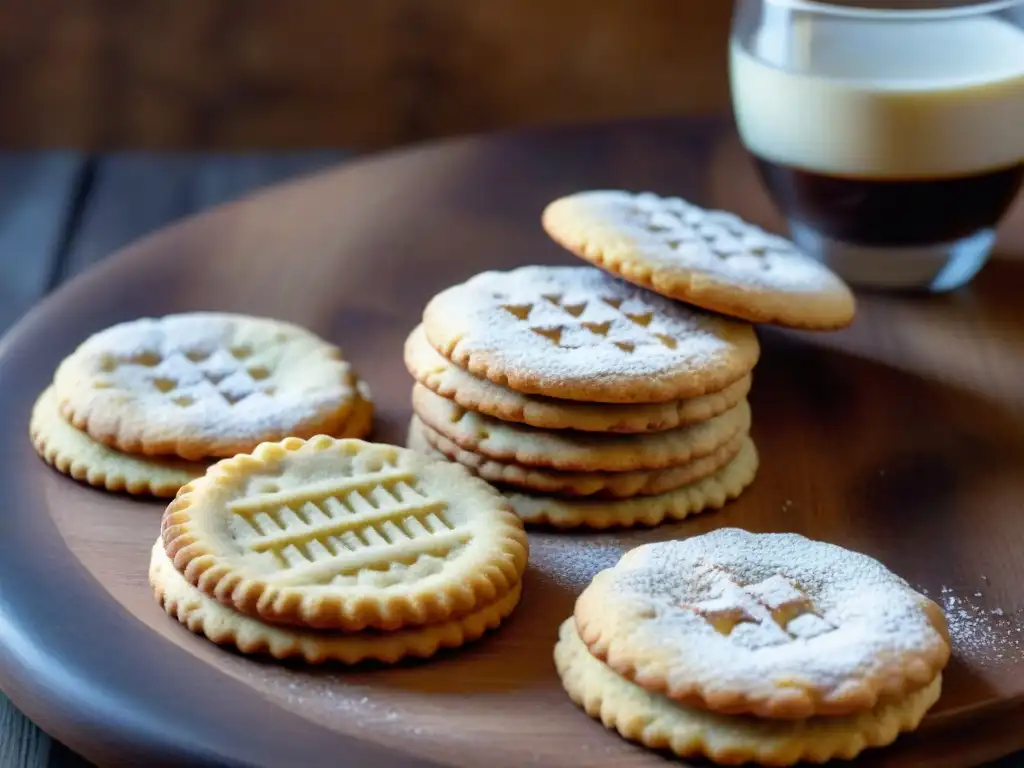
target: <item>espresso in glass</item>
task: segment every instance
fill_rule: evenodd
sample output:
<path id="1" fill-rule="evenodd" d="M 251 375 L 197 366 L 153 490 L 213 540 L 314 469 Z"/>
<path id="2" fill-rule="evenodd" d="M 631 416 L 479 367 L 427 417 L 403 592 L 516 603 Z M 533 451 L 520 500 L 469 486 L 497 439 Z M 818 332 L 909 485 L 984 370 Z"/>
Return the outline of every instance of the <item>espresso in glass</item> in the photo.
<path id="1" fill-rule="evenodd" d="M 882 287 L 917 287 L 943 291 L 967 283 L 986 261 L 995 239 L 995 228 L 1018 194 L 1024 174 L 1024 0 L 922 9 L 862 8 L 792 0 L 743 0 L 738 6 L 730 48 L 730 75 L 735 115 L 742 140 L 754 158 L 768 190 L 788 220 L 794 241 L 854 284 Z"/>

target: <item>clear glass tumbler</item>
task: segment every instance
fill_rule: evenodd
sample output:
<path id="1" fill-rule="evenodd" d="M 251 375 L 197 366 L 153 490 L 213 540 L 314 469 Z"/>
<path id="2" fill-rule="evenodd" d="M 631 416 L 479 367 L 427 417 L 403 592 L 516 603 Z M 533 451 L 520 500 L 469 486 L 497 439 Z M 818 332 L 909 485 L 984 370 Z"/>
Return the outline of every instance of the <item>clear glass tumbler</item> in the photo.
<path id="1" fill-rule="evenodd" d="M 795 0 L 737 0 L 730 46 L 731 93 L 739 132 L 777 206 L 788 220 L 794 242 L 853 284 L 863 287 L 945 291 L 969 282 L 990 256 L 997 227 L 1024 181 L 1024 0 L 967 3 L 933 2 L 927 3 L 863 2 L 856 5 Z"/>

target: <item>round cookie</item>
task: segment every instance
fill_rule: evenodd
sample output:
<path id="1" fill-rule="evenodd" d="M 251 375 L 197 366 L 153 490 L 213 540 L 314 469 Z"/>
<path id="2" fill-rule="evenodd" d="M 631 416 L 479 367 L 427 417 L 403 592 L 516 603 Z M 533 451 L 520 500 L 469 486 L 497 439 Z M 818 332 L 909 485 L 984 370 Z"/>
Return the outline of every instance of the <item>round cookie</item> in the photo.
<path id="1" fill-rule="evenodd" d="M 853 321 L 856 301 L 849 287 L 823 264 L 797 249 L 789 240 L 768 233 L 728 212 L 703 209 L 678 198 L 611 190 L 597 190 L 574 194 L 549 203 L 542 215 L 543 228 L 555 241 L 580 257 L 627 280 L 674 299 L 756 323 L 771 323 L 798 328 L 824 330 L 842 328 Z"/>
<path id="2" fill-rule="evenodd" d="M 527 562 L 528 547 L 523 525 L 497 491 L 459 465 L 439 462 L 394 446 L 317 436 L 307 441 L 296 438 L 260 445 L 254 452 L 219 461 L 202 477 L 185 486 L 164 513 L 161 529 L 166 552 L 189 583 L 225 605 L 268 622 L 349 631 L 369 628 L 387 630 L 437 623 L 464 616 L 504 595 L 519 581 Z"/>
<path id="3" fill-rule="evenodd" d="M 356 378 L 338 349 L 301 327 L 274 320 L 220 313 L 191 313 L 127 322 L 107 328 L 86 340 L 58 367 L 53 384 L 61 413 L 72 425 L 119 452 L 146 455 L 177 455 L 183 458 L 224 457 L 251 450 L 261 442 L 339 432 L 354 407 Z"/>
<path id="4" fill-rule="evenodd" d="M 32 443 L 40 457 L 60 472 L 77 480 L 108 491 L 160 497 L 173 497 L 181 487 L 206 472 L 210 462 L 192 462 L 173 457 L 136 456 L 119 452 L 94 440 L 87 434 L 75 428 L 60 415 L 52 387 L 48 387 L 38 398 L 31 415 L 29 432 Z M 359 380 L 354 408 L 336 437 L 363 438 L 372 430 L 374 410 L 369 387 Z"/>
<path id="5" fill-rule="evenodd" d="M 745 438 L 740 451 L 734 459 L 710 476 L 689 485 L 656 495 L 613 500 L 557 498 L 525 493 L 506 488 L 502 489 L 513 510 L 526 524 L 549 526 L 560 529 L 589 528 L 600 530 L 636 526 L 655 526 L 667 520 L 679 521 L 698 513 L 723 507 L 728 501 L 739 496 L 754 479 L 758 468 L 758 455 L 752 439 Z M 408 448 L 442 460 L 444 456 L 431 447 L 417 422 L 410 425 L 407 442 Z"/>
<path id="6" fill-rule="evenodd" d="M 750 407 L 746 399 L 730 410 L 707 421 L 661 432 L 642 434 L 614 434 L 576 433 L 569 431 L 546 431 L 496 419 L 469 411 L 419 385 L 415 385 L 412 399 L 414 412 L 428 426 L 462 448 L 500 461 L 573 472 L 622 472 L 663 469 L 680 465 L 709 455 L 738 435 L 748 431 L 751 423 Z"/>
<path id="7" fill-rule="evenodd" d="M 556 267 L 528 266 L 506 272 L 486 271 L 433 297 L 423 313 L 423 328 L 430 343 L 437 351 L 471 373 L 521 393 L 596 403 L 660 403 L 718 392 L 750 373 L 761 351 L 751 326 L 680 304 L 635 287 L 591 267 Z"/>
<path id="8" fill-rule="evenodd" d="M 442 649 L 452 649 L 478 639 L 486 632 L 494 629 L 514 610 L 521 596 L 521 581 L 496 601 L 463 617 L 438 624 L 386 633 L 374 632 L 336 633 L 267 624 L 226 607 L 189 584 L 174 567 L 158 538 L 152 550 L 149 579 L 157 599 L 167 612 L 194 633 L 203 635 L 216 644 L 234 646 L 244 654 L 266 654 L 278 659 L 298 658 L 312 664 L 334 661 L 346 664 L 356 664 L 368 661 L 395 663 L 407 657 L 428 658 Z"/>
<path id="9" fill-rule="evenodd" d="M 706 756 L 716 763 L 734 765 L 750 762 L 770 766 L 790 766 L 799 762 L 820 763 L 839 758 L 852 759 L 866 749 L 886 746 L 895 741 L 901 732 L 914 731 L 941 694 L 941 675 L 902 700 L 881 702 L 871 709 L 845 716 L 819 717 L 793 721 L 731 716 L 682 705 L 624 679 L 588 652 L 571 618 L 562 624 L 554 653 L 556 667 L 568 696 L 588 714 L 625 738 L 653 749 L 666 749 L 685 759 Z"/>
<path id="10" fill-rule="evenodd" d="M 407 338 L 404 349 L 406 367 L 417 382 L 439 395 L 453 401 L 464 408 L 505 421 L 518 422 L 542 429 L 567 429 L 603 433 L 640 433 L 666 430 L 707 420 L 735 406 L 749 394 L 753 376 L 747 375 L 720 391 L 696 397 L 662 403 L 641 404 L 611 404 L 589 403 L 522 394 L 469 373 L 442 356 L 430 345 L 422 326 L 417 326 Z"/>
<path id="11" fill-rule="evenodd" d="M 620 675 L 649 690 L 685 704 L 728 714 L 752 714 L 760 717 L 802 719 L 817 715 L 840 716 L 871 709 L 883 700 L 900 699 L 932 682 L 948 661 L 950 650 L 945 618 L 940 608 L 874 559 L 862 554 L 793 534 L 753 534 L 732 527 L 683 540 L 643 545 L 625 554 L 617 565 L 598 574 L 578 599 L 574 613 L 580 636 L 592 653 Z"/>
<path id="12" fill-rule="evenodd" d="M 449 460 L 458 462 L 488 482 L 514 486 L 530 492 L 576 497 L 619 498 L 659 494 L 693 483 L 710 475 L 731 461 L 739 452 L 747 435 L 740 433 L 710 454 L 677 467 L 671 467 L 661 470 L 642 470 L 631 472 L 564 472 L 501 462 L 471 451 L 465 450 L 425 425 L 414 416 L 415 424 L 409 427 L 421 431 L 429 445 Z"/>
<path id="13" fill-rule="evenodd" d="M 136 495 L 150 495 L 160 497 L 173 497 L 182 486 L 205 473 L 208 463 L 192 462 L 177 458 L 140 457 L 118 452 L 98 442 L 72 426 L 60 415 L 52 387 L 48 387 L 37 400 L 32 411 L 29 430 L 32 443 L 37 453 L 49 464 L 63 474 L 81 482 L 113 492 L 125 492 Z"/>

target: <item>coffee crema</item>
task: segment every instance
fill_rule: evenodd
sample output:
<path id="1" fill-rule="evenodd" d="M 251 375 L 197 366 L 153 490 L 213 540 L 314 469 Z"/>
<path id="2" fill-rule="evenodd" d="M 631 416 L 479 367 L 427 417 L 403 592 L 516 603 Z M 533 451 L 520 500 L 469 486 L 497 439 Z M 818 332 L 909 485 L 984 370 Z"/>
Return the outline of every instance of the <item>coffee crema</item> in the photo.
<path id="1" fill-rule="evenodd" d="M 745 47 L 738 39 L 731 44 L 730 69 L 737 122 L 744 143 L 756 159 L 762 177 L 785 215 L 837 240 L 858 244 L 898 246 L 950 242 L 994 226 L 1012 203 L 1024 175 L 1024 32 L 1007 22 L 991 17 L 944 20 L 940 23 L 914 20 L 877 24 L 861 20 L 802 19 L 807 25 L 784 29 L 765 26 Z"/>

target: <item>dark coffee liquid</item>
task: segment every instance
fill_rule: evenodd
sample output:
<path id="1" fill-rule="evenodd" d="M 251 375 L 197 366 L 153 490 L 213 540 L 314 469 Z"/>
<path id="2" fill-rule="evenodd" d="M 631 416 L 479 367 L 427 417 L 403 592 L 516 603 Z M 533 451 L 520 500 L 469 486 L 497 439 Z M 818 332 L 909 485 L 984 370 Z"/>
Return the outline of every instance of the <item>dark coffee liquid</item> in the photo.
<path id="1" fill-rule="evenodd" d="M 1011 205 L 1024 179 L 1024 162 L 1007 168 L 966 176 L 917 180 L 879 180 L 828 175 L 776 163 L 755 156 L 760 173 L 779 206 L 786 215 L 833 239 L 855 244 L 881 246 L 901 246 L 935 244 L 954 241 L 995 225 Z"/>

